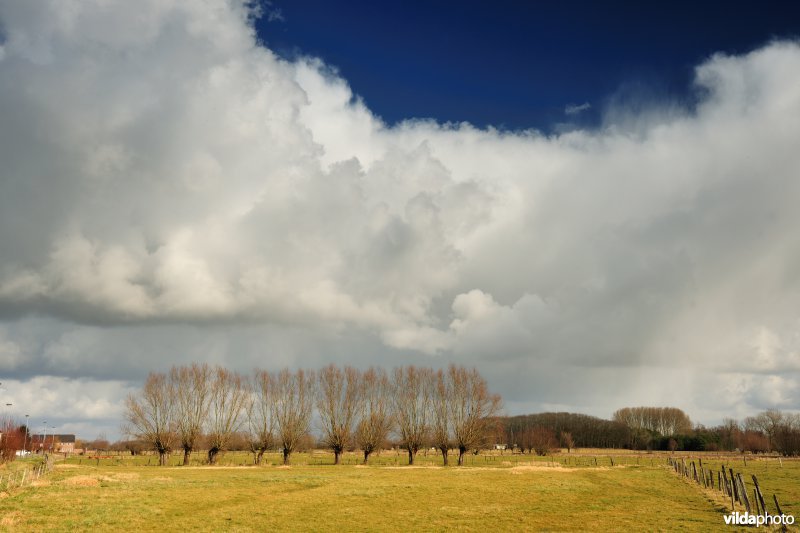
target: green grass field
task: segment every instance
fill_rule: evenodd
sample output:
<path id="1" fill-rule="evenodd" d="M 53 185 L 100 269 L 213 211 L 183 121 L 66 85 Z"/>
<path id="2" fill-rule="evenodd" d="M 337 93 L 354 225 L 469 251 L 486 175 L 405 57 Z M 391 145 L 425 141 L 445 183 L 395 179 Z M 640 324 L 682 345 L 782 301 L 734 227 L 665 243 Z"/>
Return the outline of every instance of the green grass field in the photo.
<path id="1" fill-rule="evenodd" d="M 246 454 L 227 454 L 218 466 L 165 467 L 147 466 L 147 457 L 92 460 L 76 457 L 57 463 L 54 471 L 33 486 L 12 490 L 0 500 L 0 527 L 9 531 L 170 531 L 187 530 L 210 531 L 450 531 L 538 531 L 711 531 L 732 529 L 723 523 L 724 505 L 693 484 L 682 480 L 667 467 L 665 457 L 630 454 L 615 456 L 615 467 L 610 467 L 610 455 L 597 456 L 576 454 L 534 459 L 530 456 L 471 456 L 466 467 L 440 468 L 435 454 L 419 457 L 420 467 L 395 466 L 404 462 L 402 455 L 385 453 L 366 468 L 352 464 L 333 467 L 331 454 L 298 454 L 292 467 L 279 467 L 279 456 L 268 456 L 266 466 L 240 466 L 251 461 Z M 800 468 L 797 461 L 783 461 L 783 468 L 750 460 L 766 492 L 775 486 L 785 510 L 796 513 Z M 345 460 L 355 464 L 359 458 L 352 453 Z"/>

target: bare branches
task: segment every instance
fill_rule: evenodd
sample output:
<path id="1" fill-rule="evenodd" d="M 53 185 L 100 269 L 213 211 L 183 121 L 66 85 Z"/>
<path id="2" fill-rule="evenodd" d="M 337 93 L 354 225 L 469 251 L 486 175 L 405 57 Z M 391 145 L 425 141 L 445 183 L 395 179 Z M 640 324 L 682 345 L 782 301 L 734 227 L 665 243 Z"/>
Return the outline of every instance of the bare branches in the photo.
<path id="1" fill-rule="evenodd" d="M 130 394 L 126 400 L 126 409 L 125 418 L 131 433 L 136 437 L 147 442 L 158 452 L 160 465 L 165 466 L 175 438 L 174 421 L 175 394 L 173 386 L 165 374 L 150 373 L 147 378 L 139 397 Z"/>
<path id="2" fill-rule="evenodd" d="M 283 461 L 285 465 L 289 464 L 290 456 L 297 448 L 309 429 L 315 394 L 315 375 L 313 371 L 298 370 L 294 375 L 288 369 L 284 369 L 277 375 L 274 400 L 274 414 L 277 425 L 277 441 L 283 452 Z"/>
<path id="3" fill-rule="evenodd" d="M 344 371 L 333 365 L 329 365 L 320 372 L 318 378 L 318 389 L 317 406 L 323 434 L 323 441 L 333 450 L 336 464 L 340 464 L 340 458 L 342 453 L 350 443 L 355 419 L 360 410 L 362 398 L 361 374 L 353 367 L 345 367 Z"/>
<path id="4" fill-rule="evenodd" d="M 449 464 L 448 457 L 448 452 L 452 443 L 451 436 L 451 427 L 449 409 L 449 403 L 452 397 L 452 387 L 449 380 L 449 374 L 445 374 L 440 368 L 433 377 L 432 390 L 432 399 L 431 404 L 432 408 L 431 429 L 431 444 L 439 450 L 442 455 L 444 467 Z"/>
<path id="5" fill-rule="evenodd" d="M 276 377 L 266 371 L 256 370 L 254 374 L 251 394 L 246 406 L 249 436 L 251 449 L 255 455 L 255 463 L 260 464 L 265 452 L 275 445 L 275 401 Z"/>
<path id="6" fill-rule="evenodd" d="M 188 466 L 190 456 L 202 432 L 204 422 L 208 413 L 209 389 L 211 374 L 211 368 L 206 364 L 194 363 L 190 366 L 173 367 L 170 372 L 170 380 L 175 393 L 175 425 L 179 442 L 184 452 L 183 464 Z"/>
<path id="7" fill-rule="evenodd" d="M 241 416 L 249 394 L 246 382 L 239 374 L 217 366 L 212 373 L 209 389 L 208 441 L 209 445 L 208 458 L 210 464 L 215 464 L 218 453 L 227 449 L 232 433 L 238 430 L 241 420 Z"/>
<path id="8" fill-rule="evenodd" d="M 500 406 L 499 397 L 489 394 L 486 384 L 477 371 L 451 365 L 447 371 L 410 366 L 394 369 L 391 376 L 383 369 L 371 368 L 363 373 L 355 368 L 330 365 L 318 372 L 283 370 L 276 374 L 256 369 L 250 379 L 221 367 L 210 368 L 206 363 L 171 368 L 169 374 L 150 374 L 140 394 L 131 395 L 126 402 L 126 419 L 130 434 L 152 446 L 161 455 L 161 464 L 166 464 L 168 454 L 175 444 L 183 448 L 185 465 L 201 438 L 208 446 L 208 463 L 215 464 L 219 453 L 233 446 L 246 446 L 253 452 L 255 464 L 260 464 L 265 453 L 275 447 L 282 449 L 284 464 L 288 464 L 291 454 L 307 444 L 312 417 L 316 406 L 322 442 L 334 452 L 335 464 L 340 464 L 342 454 L 354 444 L 362 450 L 365 462 L 386 443 L 389 433 L 394 429 L 412 464 L 419 450 L 432 444 L 438 448 L 447 466 L 450 447 L 459 448 L 459 464 L 463 463 L 464 451 L 483 445 L 490 434 L 492 421 Z M 238 434 L 243 423 L 246 431 Z"/>
<path id="9" fill-rule="evenodd" d="M 409 458 L 409 464 L 413 465 L 415 455 L 424 444 L 429 428 L 429 424 L 431 400 L 431 382 L 432 370 L 428 368 L 417 368 L 413 366 L 409 366 L 395 369 L 393 374 L 392 391 L 394 414 L 402 446 L 407 450 Z"/>
<path id="10" fill-rule="evenodd" d="M 632 429 L 649 431 L 664 436 L 671 436 L 688 432 L 692 430 L 692 423 L 688 416 L 681 409 L 670 407 L 628 407 L 617 410 L 613 415 L 613 420 L 623 423 Z"/>
<path id="11" fill-rule="evenodd" d="M 370 455 L 384 445 L 392 424 L 390 400 L 390 383 L 386 371 L 380 368 L 369 368 L 362 376 L 363 398 L 361 405 L 360 419 L 355 434 L 356 442 L 364 454 L 364 464 L 367 464 Z"/>
<path id="12" fill-rule="evenodd" d="M 451 390 L 450 411 L 454 443 L 459 450 L 458 461 L 459 466 L 463 465 L 464 455 L 467 450 L 482 445 L 488 433 L 490 418 L 498 414 L 501 408 L 501 397 L 489 393 L 487 383 L 474 368 L 470 370 L 450 365 L 448 372 Z"/>

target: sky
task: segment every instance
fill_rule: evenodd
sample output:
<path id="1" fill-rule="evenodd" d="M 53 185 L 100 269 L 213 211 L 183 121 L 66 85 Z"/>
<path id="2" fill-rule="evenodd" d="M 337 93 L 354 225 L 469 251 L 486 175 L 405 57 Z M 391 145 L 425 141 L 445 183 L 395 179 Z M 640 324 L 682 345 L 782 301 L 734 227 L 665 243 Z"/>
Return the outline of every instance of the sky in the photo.
<path id="1" fill-rule="evenodd" d="M 772 408 L 800 409 L 800 179 L 800 26 L 790 3 L 673 4 L 646 8 L 631 4 L 569 3 L 559 7 L 513 3 L 403 3 L 388 7 L 370 3 L 202 1 L 0 1 L 0 383 L 2 413 L 84 438 L 119 437 L 124 397 L 139 388 L 147 373 L 198 360 L 240 371 L 342 365 L 474 365 L 504 399 L 506 414 L 564 410 L 608 417 L 621 406 L 676 406 L 706 425 Z"/>
<path id="2" fill-rule="evenodd" d="M 695 67 L 714 53 L 744 54 L 776 38 L 797 37 L 800 33 L 800 6 L 795 2 L 760 2 L 734 0 L 722 2 L 591 2 L 585 1 L 529 2 L 498 0 L 489 7 L 485 1 L 394 2 L 298 0 L 287 2 L 275 0 L 256 25 L 260 40 L 280 56 L 290 60 L 309 55 L 321 58 L 338 72 L 374 113 L 391 125 L 413 117 L 515 130 L 534 128 L 547 134 L 568 127 L 596 127 L 602 123 L 604 109 L 618 99 L 627 106 L 655 99 L 691 107 L 699 98 L 692 86 Z"/>

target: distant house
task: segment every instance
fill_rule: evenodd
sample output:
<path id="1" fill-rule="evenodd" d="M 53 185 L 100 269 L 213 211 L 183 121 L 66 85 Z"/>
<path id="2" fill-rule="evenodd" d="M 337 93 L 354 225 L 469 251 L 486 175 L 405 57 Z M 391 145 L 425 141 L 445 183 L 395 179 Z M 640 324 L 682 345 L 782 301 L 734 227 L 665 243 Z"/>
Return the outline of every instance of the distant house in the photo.
<path id="1" fill-rule="evenodd" d="M 33 452 L 50 451 L 60 453 L 74 453 L 76 438 L 74 434 L 49 434 L 45 435 L 39 434 L 30 434 L 31 444 L 31 448 Z"/>

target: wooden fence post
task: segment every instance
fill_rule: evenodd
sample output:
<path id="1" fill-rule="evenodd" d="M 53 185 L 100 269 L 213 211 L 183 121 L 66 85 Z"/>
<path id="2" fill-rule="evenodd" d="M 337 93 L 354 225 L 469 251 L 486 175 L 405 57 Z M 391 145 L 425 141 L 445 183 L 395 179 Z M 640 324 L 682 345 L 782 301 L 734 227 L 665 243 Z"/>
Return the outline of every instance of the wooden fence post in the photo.
<path id="1" fill-rule="evenodd" d="M 739 492 L 741 500 L 744 504 L 747 512 L 750 513 L 751 511 L 751 507 L 747 490 L 741 474 L 742 473 L 737 473 L 737 479 L 739 486 Z"/>
<path id="2" fill-rule="evenodd" d="M 756 509 L 756 514 L 761 515 L 762 511 L 760 507 L 760 503 L 758 497 L 758 492 L 756 488 L 754 486 L 754 501 Z"/>
<path id="3" fill-rule="evenodd" d="M 722 472 L 722 476 L 724 481 L 724 491 L 725 495 L 730 495 L 731 491 L 729 485 L 726 470 L 725 472 L 724 467 L 721 472 Z"/>
<path id="4" fill-rule="evenodd" d="M 733 484 L 729 482 L 726 471 L 723 468 L 722 473 L 725 485 L 725 491 L 726 495 L 730 497 L 731 503 L 732 511 L 735 511 L 734 496 L 732 485 Z"/>
<path id="5" fill-rule="evenodd" d="M 752 474 L 751 476 L 753 480 L 755 488 L 757 498 L 760 504 L 762 511 L 765 516 L 767 515 L 767 510 L 763 496 L 762 492 L 761 492 L 759 483 L 755 474 Z"/>
<path id="6" fill-rule="evenodd" d="M 735 500 L 741 502 L 735 476 L 732 468 L 729 468 L 731 483 Z"/>
<path id="7" fill-rule="evenodd" d="M 731 504 L 732 512 L 735 511 L 735 502 L 734 497 L 733 490 L 731 490 L 730 493 Z M 726 482 L 727 484 L 727 481 Z"/>
<path id="8" fill-rule="evenodd" d="M 777 511 L 778 515 L 783 515 L 782 509 L 781 509 L 776 496 L 777 495 L 773 494 L 773 498 Z"/>

